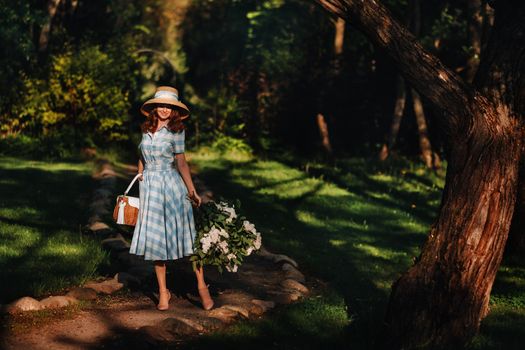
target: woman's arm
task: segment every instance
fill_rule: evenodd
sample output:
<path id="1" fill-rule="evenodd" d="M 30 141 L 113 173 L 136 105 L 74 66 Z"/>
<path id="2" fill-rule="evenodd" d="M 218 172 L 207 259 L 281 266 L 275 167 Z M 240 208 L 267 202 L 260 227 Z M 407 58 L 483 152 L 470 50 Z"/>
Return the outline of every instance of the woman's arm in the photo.
<path id="1" fill-rule="evenodd" d="M 138 174 L 142 174 L 144 169 L 144 164 L 143 166 L 142 158 L 139 158 L 138 165 Z M 141 181 L 142 181 L 143 177 L 142 176 L 138 179 Z"/>
<path id="2" fill-rule="evenodd" d="M 201 199 L 196 192 L 191 176 L 190 169 L 185 157 L 185 153 L 179 153 L 174 156 L 176 157 L 178 170 L 188 190 L 189 197 L 199 206 L 201 203 Z"/>

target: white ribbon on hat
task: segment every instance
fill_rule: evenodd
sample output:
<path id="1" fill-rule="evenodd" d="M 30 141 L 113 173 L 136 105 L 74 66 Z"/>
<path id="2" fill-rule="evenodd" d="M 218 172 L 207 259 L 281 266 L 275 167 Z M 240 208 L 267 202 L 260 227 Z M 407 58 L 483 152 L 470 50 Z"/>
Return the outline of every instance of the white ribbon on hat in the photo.
<path id="1" fill-rule="evenodd" d="M 170 91 L 157 91 L 154 96 L 154 98 L 166 97 L 174 99 L 177 101 L 179 101 L 179 99 L 178 95 Z"/>

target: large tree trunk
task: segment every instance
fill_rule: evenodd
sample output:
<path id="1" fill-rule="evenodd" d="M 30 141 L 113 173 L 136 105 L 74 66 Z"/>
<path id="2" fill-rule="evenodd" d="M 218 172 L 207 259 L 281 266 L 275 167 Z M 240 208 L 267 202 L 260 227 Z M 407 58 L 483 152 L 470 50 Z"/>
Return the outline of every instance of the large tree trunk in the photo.
<path id="1" fill-rule="evenodd" d="M 522 133 L 521 117 L 525 111 L 523 88 L 525 84 L 525 21 L 525 1 L 495 1 L 496 10 L 494 26 L 474 82 L 475 88 L 467 84 L 442 64 L 435 56 L 424 50 L 407 29 L 397 23 L 387 9 L 377 1 L 339 0 L 315 0 L 332 13 L 347 19 L 368 36 L 370 40 L 390 54 L 409 83 L 443 112 L 440 121 L 448 132 L 449 163 L 445 187 L 438 219 L 432 228 L 418 260 L 393 286 L 386 319 L 388 348 L 445 348 L 466 342 L 478 330 L 481 319 L 487 314 L 490 291 L 503 254 L 516 197 Z"/>

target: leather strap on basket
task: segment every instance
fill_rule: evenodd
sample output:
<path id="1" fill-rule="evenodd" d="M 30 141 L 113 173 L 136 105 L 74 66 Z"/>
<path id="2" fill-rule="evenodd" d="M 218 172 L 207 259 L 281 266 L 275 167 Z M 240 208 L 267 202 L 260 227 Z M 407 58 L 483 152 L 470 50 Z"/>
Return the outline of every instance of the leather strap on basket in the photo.
<path id="1" fill-rule="evenodd" d="M 136 181 L 136 180 L 141 176 L 143 175 L 141 174 L 140 173 L 136 175 L 131 182 L 124 193 L 124 196 L 127 196 L 128 193 Z"/>

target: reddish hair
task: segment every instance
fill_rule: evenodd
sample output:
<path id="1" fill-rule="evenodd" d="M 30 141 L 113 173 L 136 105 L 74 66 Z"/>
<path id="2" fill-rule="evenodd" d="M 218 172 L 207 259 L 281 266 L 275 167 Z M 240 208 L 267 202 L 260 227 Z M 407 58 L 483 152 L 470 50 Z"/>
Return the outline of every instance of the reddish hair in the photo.
<path id="1" fill-rule="evenodd" d="M 147 115 L 146 120 L 141 126 L 142 132 L 145 133 L 150 132 L 152 133 L 156 131 L 158 124 L 158 119 L 157 108 L 155 108 Z M 179 132 L 185 129 L 181 119 L 181 115 L 179 109 L 172 109 L 167 127 L 170 131 L 175 132 Z"/>

